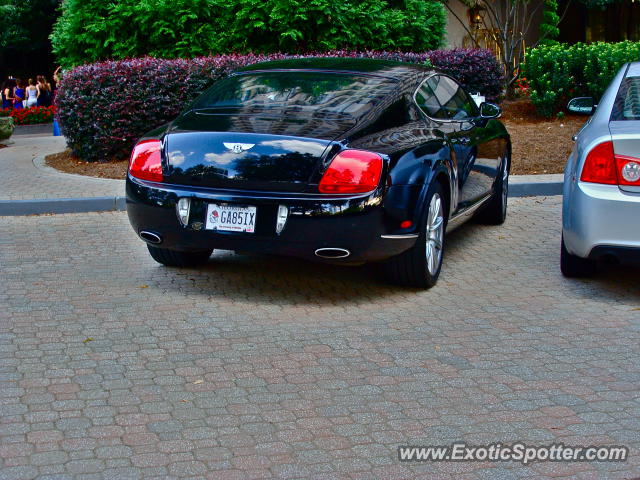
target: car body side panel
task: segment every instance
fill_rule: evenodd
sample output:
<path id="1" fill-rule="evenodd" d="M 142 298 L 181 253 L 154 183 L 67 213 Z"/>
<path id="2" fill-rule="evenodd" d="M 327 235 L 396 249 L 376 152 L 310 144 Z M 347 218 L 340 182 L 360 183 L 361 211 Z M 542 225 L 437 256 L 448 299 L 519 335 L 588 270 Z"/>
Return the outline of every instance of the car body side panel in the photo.
<path id="1" fill-rule="evenodd" d="M 459 122 L 444 122 L 439 126 L 451 140 L 459 165 L 458 180 L 459 202 L 456 212 L 461 213 L 472 207 L 492 192 L 503 157 L 508 153 L 509 136 L 502 123 L 493 119 L 470 119 L 469 121 Z"/>
<path id="2" fill-rule="evenodd" d="M 383 101 L 383 109 L 359 120 L 358 124 L 345 133 L 341 143 L 348 148 L 368 150 L 377 152 L 389 158 L 389 175 L 386 181 L 389 186 L 409 186 L 410 197 L 419 203 L 411 205 L 407 203 L 391 206 L 390 202 L 385 202 L 400 220 L 413 220 L 413 227 L 403 232 L 412 234 L 418 226 L 423 202 L 428 187 L 437 174 L 442 173 L 449 182 L 447 190 L 454 193 L 450 207 L 457 205 L 457 196 L 451 183 L 457 176 L 455 157 L 449 141 L 435 125 L 425 120 L 413 102 L 413 91 L 426 75 L 420 72 L 400 86 L 397 94 Z M 318 172 L 319 179 L 323 172 Z"/>
<path id="3" fill-rule="evenodd" d="M 398 220 L 411 220 L 414 226 L 406 232 L 418 232 L 426 203 L 426 198 L 429 187 L 437 178 L 442 179 L 444 188 L 448 197 L 449 209 L 449 216 L 455 211 L 456 199 L 454 183 L 456 176 L 454 157 L 452 150 L 445 140 L 431 142 L 406 153 L 399 159 L 392 173 L 393 185 L 412 193 L 410 200 L 404 204 L 400 204 L 392 197 L 385 199 L 384 207 L 392 211 L 400 207 L 404 208 L 402 218 L 398 215 Z M 450 193 L 454 193 L 453 198 Z"/>
<path id="4" fill-rule="evenodd" d="M 473 141 L 477 144 L 477 156 L 473 171 L 478 178 L 478 182 L 484 187 L 484 195 L 476 196 L 476 201 L 492 191 L 494 183 L 498 176 L 500 168 L 506 156 L 510 155 L 510 139 L 507 131 L 503 124 L 496 119 L 481 119 L 476 121 L 475 138 Z"/>
<path id="5" fill-rule="evenodd" d="M 565 244 L 569 253 L 576 254 L 575 251 L 584 249 L 583 247 L 577 244 L 581 238 L 578 234 L 574 236 L 572 232 L 578 222 L 582 221 L 580 217 L 586 214 L 581 210 L 575 200 L 575 196 L 581 193 L 579 189 L 581 182 L 579 181 L 580 175 L 586 154 L 598 144 L 612 140 L 608 130 L 601 131 L 599 136 L 594 135 L 592 131 L 589 136 L 591 142 L 587 143 L 584 139 L 579 139 L 570 155 L 565 172 L 563 187 L 563 214 L 562 219 L 565 232 Z"/>

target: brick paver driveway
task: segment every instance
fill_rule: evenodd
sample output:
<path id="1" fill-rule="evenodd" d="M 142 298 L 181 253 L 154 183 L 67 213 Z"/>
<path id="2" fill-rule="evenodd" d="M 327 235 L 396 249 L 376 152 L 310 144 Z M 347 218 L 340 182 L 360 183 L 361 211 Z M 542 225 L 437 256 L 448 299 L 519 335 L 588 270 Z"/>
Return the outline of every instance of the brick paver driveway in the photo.
<path id="1" fill-rule="evenodd" d="M 48 154 L 62 152 L 66 146 L 64 137 L 15 135 L 11 139 L 12 145 L 8 148 L 0 149 L 0 200 L 21 200 L 51 198 L 63 198 L 117 196 L 124 195 L 124 180 L 115 180 L 65 174 L 50 167 L 42 167 L 37 160 Z"/>
<path id="2" fill-rule="evenodd" d="M 202 270 L 167 269 L 154 263 L 131 231 L 124 213 L 2 218 L 0 231 L 1 425 L 1 478 L 165 478 L 455 478 L 632 478 L 640 475 L 640 324 L 638 270 L 611 268 L 592 280 L 567 281 L 558 274 L 560 198 L 512 200 L 509 220 L 504 227 L 465 226 L 449 237 L 448 254 L 439 286 L 425 293 L 376 283 L 369 270 L 315 265 L 293 260 L 216 254 Z M 461 440 L 473 444 L 518 441 L 534 444 L 623 444 L 631 447 L 631 459 L 625 463 L 539 463 L 525 467 L 515 463 L 470 463 L 408 464 L 397 462 L 397 445 L 442 445 Z"/>

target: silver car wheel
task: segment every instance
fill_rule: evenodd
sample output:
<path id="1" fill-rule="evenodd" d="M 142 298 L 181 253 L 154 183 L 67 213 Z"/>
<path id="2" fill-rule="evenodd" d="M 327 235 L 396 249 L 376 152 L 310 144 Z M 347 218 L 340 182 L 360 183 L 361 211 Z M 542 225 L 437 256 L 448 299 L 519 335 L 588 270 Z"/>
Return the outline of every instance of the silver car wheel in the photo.
<path id="1" fill-rule="evenodd" d="M 426 229 L 426 258 L 428 271 L 432 275 L 436 274 L 440 264 L 442 253 L 444 230 L 443 203 L 439 194 L 435 193 L 432 197 L 429 207 Z"/>
<path id="2" fill-rule="evenodd" d="M 508 166 L 505 158 L 504 163 L 502 179 L 502 199 L 504 210 L 506 211 L 507 204 L 508 198 L 508 185 L 509 173 Z"/>

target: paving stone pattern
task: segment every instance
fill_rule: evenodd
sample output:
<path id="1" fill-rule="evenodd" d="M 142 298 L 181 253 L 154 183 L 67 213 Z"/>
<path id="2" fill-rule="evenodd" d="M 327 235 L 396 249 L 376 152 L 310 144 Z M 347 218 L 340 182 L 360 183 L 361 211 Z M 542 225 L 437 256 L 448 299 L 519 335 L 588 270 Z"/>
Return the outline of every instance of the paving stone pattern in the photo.
<path id="1" fill-rule="evenodd" d="M 111 196 L 124 196 L 124 181 L 65 174 L 51 169 L 36 168 L 33 162 L 34 158 L 63 151 L 66 147 L 65 137 L 39 136 L 24 136 L 18 135 L 11 138 L 11 146 L 0 149 L 0 200 L 20 200 L 54 198 L 98 197 Z"/>
<path id="2" fill-rule="evenodd" d="M 438 286 L 425 292 L 384 285 L 366 268 L 341 268 L 293 260 L 217 252 L 203 269 L 171 269 L 156 265 L 130 229 L 125 213 L 83 214 L 2 218 L 0 232 L 0 479 L 149 479 L 186 478 L 451 479 L 632 478 L 640 476 L 640 310 L 638 270 L 610 267 L 591 280 L 563 280 L 558 269 L 560 198 L 512 200 L 508 222 L 502 227 L 468 225 L 449 235 L 444 270 Z M 479 444 L 520 440 L 530 444 L 625 444 L 632 449 L 627 463 L 461 463 L 406 464 L 397 462 L 397 445 L 442 445 L 457 441 Z"/>

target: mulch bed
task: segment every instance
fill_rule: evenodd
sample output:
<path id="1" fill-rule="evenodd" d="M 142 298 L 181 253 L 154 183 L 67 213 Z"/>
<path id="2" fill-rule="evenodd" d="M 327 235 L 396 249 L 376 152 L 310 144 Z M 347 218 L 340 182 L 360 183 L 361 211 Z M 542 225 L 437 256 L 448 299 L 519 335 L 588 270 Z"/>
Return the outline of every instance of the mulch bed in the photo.
<path id="1" fill-rule="evenodd" d="M 574 115 L 568 115 L 561 119 L 547 119 L 536 116 L 533 106 L 528 100 L 518 100 L 516 101 L 504 101 L 503 106 L 503 115 L 501 119 L 510 133 L 512 142 L 512 174 L 543 174 L 562 173 L 568 157 L 574 146 L 572 136 L 577 133 L 587 120 L 588 116 Z"/>
<path id="2" fill-rule="evenodd" d="M 564 119 L 547 119 L 536 116 L 532 104 L 527 100 L 504 101 L 502 120 L 510 133 L 512 141 L 512 174 L 541 174 L 562 173 L 567 159 L 574 145 L 571 137 L 578 132 L 587 119 L 586 116 L 567 115 Z M 105 162 L 85 162 L 74 156 L 69 149 L 61 153 L 45 156 L 46 164 L 64 172 L 103 178 L 125 179 L 129 160 L 112 160 Z"/>
<path id="3" fill-rule="evenodd" d="M 45 159 L 46 164 L 63 172 L 95 177 L 115 179 L 125 179 L 128 165 L 128 160 L 113 160 L 105 162 L 86 162 L 73 155 L 69 148 L 63 152 L 55 154 L 47 155 Z"/>

